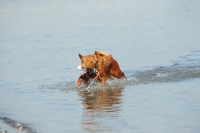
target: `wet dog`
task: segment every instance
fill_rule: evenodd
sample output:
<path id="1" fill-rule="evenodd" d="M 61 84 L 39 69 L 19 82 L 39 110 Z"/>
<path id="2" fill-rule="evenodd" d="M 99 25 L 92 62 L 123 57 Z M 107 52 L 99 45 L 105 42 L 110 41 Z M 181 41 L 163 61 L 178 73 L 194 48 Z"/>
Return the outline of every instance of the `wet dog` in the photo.
<path id="1" fill-rule="evenodd" d="M 119 78 L 126 78 L 124 72 L 122 72 L 119 66 L 117 61 L 112 57 L 112 55 L 99 50 L 94 52 L 96 53 L 85 56 L 79 54 L 79 56 L 81 60 L 81 68 L 84 69 L 88 68 L 88 67 L 92 68 L 96 68 L 98 72 L 96 73 L 94 73 L 86 72 L 79 77 L 77 82 L 76 85 L 76 86 L 80 86 L 82 82 L 83 83 L 88 84 L 90 79 L 95 79 L 96 82 L 100 82 L 103 85 L 105 85 L 107 77 L 108 78 L 114 78 L 112 77 Z"/>

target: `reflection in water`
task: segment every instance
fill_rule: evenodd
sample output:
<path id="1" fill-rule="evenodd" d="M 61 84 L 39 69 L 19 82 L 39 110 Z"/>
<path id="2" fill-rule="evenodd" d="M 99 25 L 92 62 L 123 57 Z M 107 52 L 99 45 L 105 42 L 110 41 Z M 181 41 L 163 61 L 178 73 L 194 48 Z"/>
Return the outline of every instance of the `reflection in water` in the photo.
<path id="1" fill-rule="evenodd" d="M 113 125 L 111 126 L 110 127 L 108 122 L 110 122 L 114 119 L 117 119 L 119 116 L 121 108 L 121 98 L 123 90 L 122 88 L 115 88 L 113 89 L 96 89 L 89 92 L 90 91 L 79 91 L 79 94 L 81 101 L 82 106 L 84 107 L 83 110 L 81 121 L 82 128 L 87 131 L 94 132 L 100 131 L 98 132 L 105 131 L 114 131 L 118 129 L 113 129 Z"/>

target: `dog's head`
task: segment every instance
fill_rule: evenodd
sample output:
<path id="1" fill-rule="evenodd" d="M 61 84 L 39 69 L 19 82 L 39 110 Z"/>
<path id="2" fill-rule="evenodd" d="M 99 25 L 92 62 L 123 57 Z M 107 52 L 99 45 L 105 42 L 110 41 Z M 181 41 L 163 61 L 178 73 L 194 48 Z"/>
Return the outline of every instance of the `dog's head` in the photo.
<path id="1" fill-rule="evenodd" d="M 96 67 L 97 59 L 95 54 L 91 54 L 86 56 L 84 56 L 80 54 L 79 55 L 79 56 L 81 60 L 81 65 L 82 69 L 87 69 L 85 68 L 90 67 L 95 68 Z"/>
<path id="2" fill-rule="evenodd" d="M 95 51 L 95 53 L 93 54 L 89 54 L 91 55 L 84 56 L 80 54 L 79 55 L 79 56 L 81 60 L 81 65 L 82 69 L 87 69 L 85 68 L 90 67 L 95 68 L 104 66 L 104 68 L 110 67 L 108 66 L 110 65 L 112 56 L 109 54 L 99 50 L 100 51 Z"/>

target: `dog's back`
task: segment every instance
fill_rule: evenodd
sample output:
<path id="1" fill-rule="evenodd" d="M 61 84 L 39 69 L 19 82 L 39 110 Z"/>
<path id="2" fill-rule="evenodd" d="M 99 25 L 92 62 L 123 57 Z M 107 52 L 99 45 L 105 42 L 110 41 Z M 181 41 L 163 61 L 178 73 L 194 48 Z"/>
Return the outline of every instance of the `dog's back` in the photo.
<path id="1" fill-rule="evenodd" d="M 103 73 L 103 72 L 106 73 L 107 76 L 112 77 L 120 78 L 124 77 L 125 79 L 125 75 L 124 72 L 122 72 L 117 61 L 114 59 L 112 55 L 102 51 L 99 50 L 94 53 L 97 55 L 98 64 L 97 62 L 98 66 L 98 70 Z"/>

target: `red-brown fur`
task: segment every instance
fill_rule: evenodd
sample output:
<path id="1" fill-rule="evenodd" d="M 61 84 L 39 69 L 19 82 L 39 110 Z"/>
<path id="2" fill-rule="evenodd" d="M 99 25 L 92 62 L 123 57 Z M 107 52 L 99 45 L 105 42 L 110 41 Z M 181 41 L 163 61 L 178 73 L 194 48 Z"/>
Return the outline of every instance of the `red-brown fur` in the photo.
<path id="1" fill-rule="evenodd" d="M 82 82 L 87 84 L 89 81 L 89 79 L 93 79 L 97 76 L 96 81 L 100 81 L 101 84 L 104 85 L 106 81 L 107 78 L 113 78 L 111 77 L 122 78 L 126 78 L 124 72 L 121 71 L 119 66 L 116 60 L 109 54 L 102 51 L 96 51 L 94 52 L 96 53 L 85 56 L 79 54 L 79 56 L 81 60 L 81 66 L 84 70 L 85 69 L 88 67 L 97 68 L 98 72 L 99 72 L 98 77 L 95 73 L 89 74 L 91 73 L 85 73 L 80 76 L 76 84 L 78 86 L 80 86 Z"/>

